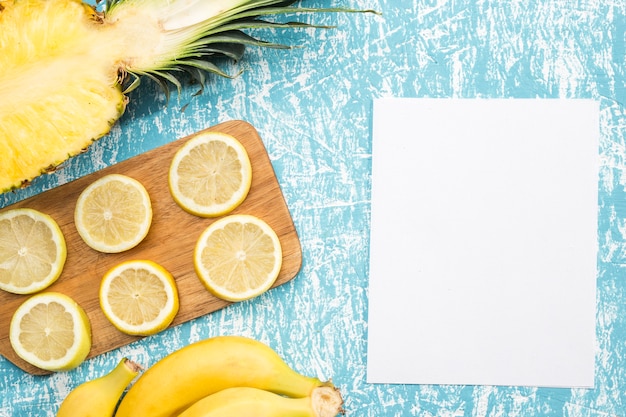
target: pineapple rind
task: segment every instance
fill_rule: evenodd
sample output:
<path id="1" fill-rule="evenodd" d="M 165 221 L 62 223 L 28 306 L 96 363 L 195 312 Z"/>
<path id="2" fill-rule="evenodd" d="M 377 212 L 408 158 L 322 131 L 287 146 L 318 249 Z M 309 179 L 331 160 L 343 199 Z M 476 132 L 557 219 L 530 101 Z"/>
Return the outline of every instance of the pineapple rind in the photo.
<path id="1" fill-rule="evenodd" d="M 117 82 L 108 49 L 99 47 L 96 41 L 99 24 L 92 19 L 94 10 L 75 0 L 20 0 L 1 2 L 0 21 L 0 104 L 0 155 L 3 160 L 0 166 L 0 193 L 18 187 L 44 172 L 49 171 L 70 157 L 79 153 L 95 140 L 108 133 L 112 125 L 124 111 L 124 97 Z"/>

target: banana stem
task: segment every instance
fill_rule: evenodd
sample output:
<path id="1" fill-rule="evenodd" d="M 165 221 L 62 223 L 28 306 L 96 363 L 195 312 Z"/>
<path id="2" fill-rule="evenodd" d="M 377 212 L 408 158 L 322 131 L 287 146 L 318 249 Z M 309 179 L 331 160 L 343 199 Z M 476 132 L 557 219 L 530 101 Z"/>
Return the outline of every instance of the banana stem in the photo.
<path id="1" fill-rule="evenodd" d="M 338 414 L 344 414 L 342 397 L 338 389 L 334 387 L 323 386 L 314 389 L 311 396 L 311 401 L 312 407 L 315 413 L 316 417 L 334 417 Z"/>

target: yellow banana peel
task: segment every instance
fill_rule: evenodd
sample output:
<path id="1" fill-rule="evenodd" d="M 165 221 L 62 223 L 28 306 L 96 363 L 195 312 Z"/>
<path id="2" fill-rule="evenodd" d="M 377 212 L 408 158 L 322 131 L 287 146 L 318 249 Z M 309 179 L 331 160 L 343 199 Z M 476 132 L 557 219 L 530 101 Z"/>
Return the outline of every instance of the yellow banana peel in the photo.
<path id="1" fill-rule="evenodd" d="M 314 389 L 311 397 L 291 398 L 255 388 L 243 387 L 235 387 L 226 389 L 201 399 L 177 417 L 246 417 L 250 416 L 261 417 L 334 417 L 341 412 L 342 400 L 338 391 L 330 387 L 319 387 Z"/>
<path id="2" fill-rule="evenodd" d="M 131 381 L 139 374 L 141 367 L 133 361 L 123 358 L 113 370 L 107 374 L 99 378 L 84 383 L 72 390 L 62 403 L 57 413 L 57 417 L 112 417 L 122 394 Z"/>
<path id="3" fill-rule="evenodd" d="M 303 375 L 290 368 L 275 351 L 263 343 L 249 338 L 237 336 L 218 336 L 194 343 L 176 351 L 160 360 L 140 376 L 123 398 L 114 417 L 172 417 L 178 415 L 193 404 L 210 395 L 231 387 L 251 387 L 295 398 L 311 397 L 315 389 L 319 387 L 335 388 L 331 382 L 324 382 L 316 378 Z"/>

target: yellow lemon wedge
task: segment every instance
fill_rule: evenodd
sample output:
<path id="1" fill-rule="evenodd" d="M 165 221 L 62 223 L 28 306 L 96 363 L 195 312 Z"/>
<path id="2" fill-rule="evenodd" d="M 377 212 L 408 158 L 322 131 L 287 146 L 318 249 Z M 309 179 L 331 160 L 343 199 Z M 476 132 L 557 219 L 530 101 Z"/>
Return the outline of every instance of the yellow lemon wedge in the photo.
<path id="1" fill-rule="evenodd" d="M 145 336 L 154 334 L 167 328 L 176 316 L 179 308 L 179 299 L 176 284 L 173 277 L 167 270 L 157 263 L 147 260 L 133 260 L 120 263 L 106 273 L 101 283 L 99 295 L 100 305 L 105 316 L 117 329 L 127 334 Z"/>
<path id="2" fill-rule="evenodd" d="M 216 296 L 222 299 L 235 302 L 253 298 L 268 290 L 275 282 L 279 274 L 282 264 L 282 248 L 278 237 L 274 230 L 264 221 L 252 215 L 236 214 L 219 219 L 207 227 L 197 241 L 194 253 L 194 265 L 197 275 L 208 290 Z"/>
<path id="3" fill-rule="evenodd" d="M 74 220 L 77 231 L 86 244 L 95 250 L 106 253 L 119 253 L 130 249 L 138 245 L 147 236 L 152 220 L 152 207 L 148 192 L 140 182 L 127 176 L 118 174 L 109 174 L 95 181 L 85 188 L 80 195 L 76 203 Z"/>
<path id="4" fill-rule="evenodd" d="M 29 298 L 17 308 L 10 322 L 10 342 L 17 355 L 27 362 L 41 369 L 52 371 L 65 371 L 75 368 L 85 360 L 91 348 L 91 331 L 89 319 L 84 310 L 71 298 L 63 294 L 55 292 L 43 292 Z"/>
<path id="5" fill-rule="evenodd" d="M 67 253 L 66 243 L 62 232 L 57 223 L 48 215 L 30 208 L 21 208 L 4 211 L 0 215 L 0 289 L 17 294 L 31 294 L 46 288 L 58 279 L 65 264 Z"/>
<path id="6" fill-rule="evenodd" d="M 169 172 L 169 184 L 171 195 L 178 205 L 188 212 L 201 217 L 216 217 L 229 213 L 241 204 L 248 195 L 252 180 L 252 167 L 245 147 L 236 139 L 230 135 L 218 132 L 208 132 L 197 135 L 185 143 L 176 153 L 172 160 Z"/>

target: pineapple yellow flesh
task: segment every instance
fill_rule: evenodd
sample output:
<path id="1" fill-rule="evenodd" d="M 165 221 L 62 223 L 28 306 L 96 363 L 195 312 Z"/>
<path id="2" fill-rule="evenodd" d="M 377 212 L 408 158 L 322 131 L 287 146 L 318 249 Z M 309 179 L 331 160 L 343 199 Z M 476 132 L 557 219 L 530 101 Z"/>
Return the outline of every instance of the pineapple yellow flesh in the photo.
<path id="1" fill-rule="evenodd" d="M 116 72 L 109 62 L 111 58 L 97 50 L 97 32 L 93 29 L 100 24 L 92 19 L 93 11 L 77 1 L 57 0 L 20 0 L 20 3 L 0 2 L 0 75 L 0 159 L 0 192 L 10 189 L 54 167 L 87 147 L 91 142 L 107 133 L 113 123 L 123 112 L 125 100 L 116 81 Z"/>

